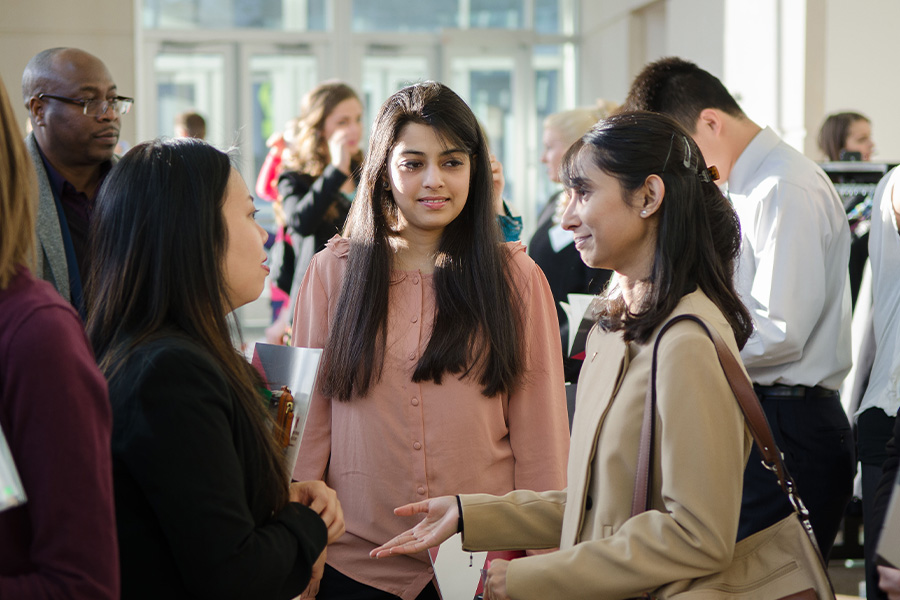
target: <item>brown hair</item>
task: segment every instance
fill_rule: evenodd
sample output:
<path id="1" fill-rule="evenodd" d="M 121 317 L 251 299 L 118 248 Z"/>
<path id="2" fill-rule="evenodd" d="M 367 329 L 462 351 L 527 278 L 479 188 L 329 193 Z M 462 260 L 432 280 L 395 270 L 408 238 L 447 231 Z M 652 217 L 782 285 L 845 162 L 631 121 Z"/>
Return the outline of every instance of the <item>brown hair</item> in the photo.
<path id="1" fill-rule="evenodd" d="M 181 127 L 187 135 L 185 136 L 199 139 L 205 139 L 206 135 L 206 122 L 203 116 L 196 112 L 187 112 L 179 113 L 175 118 L 174 123 L 176 127 Z"/>
<path id="2" fill-rule="evenodd" d="M 0 77 L 0 290 L 5 289 L 15 276 L 20 266 L 31 266 L 35 260 L 35 219 L 37 196 L 37 182 L 34 167 L 28 154 L 15 118 L 5 86 Z"/>
<path id="3" fill-rule="evenodd" d="M 336 81 L 329 81 L 319 85 L 304 96 L 298 118 L 289 123 L 290 130 L 284 136 L 291 141 L 282 166 L 282 170 L 293 170 L 316 177 L 320 176 L 331 160 L 328 148 L 328 140 L 323 136 L 325 122 L 338 104 L 348 99 L 360 100 L 355 91 L 346 84 Z M 358 151 L 352 158 L 353 162 L 358 163 L 362 161 L 362 152 Z"/>
<path id="4" fill-rule="evenodd" d="M 829 115 L 824 122 L 818 134 L 818 145 L 828 160 L 835 161 L 841 160 L 841 152 L 844 148 L 848 138 L 851 125 L 858 121 L 871 122 L 868 118 L 858 112 L 842 112 Z"/>

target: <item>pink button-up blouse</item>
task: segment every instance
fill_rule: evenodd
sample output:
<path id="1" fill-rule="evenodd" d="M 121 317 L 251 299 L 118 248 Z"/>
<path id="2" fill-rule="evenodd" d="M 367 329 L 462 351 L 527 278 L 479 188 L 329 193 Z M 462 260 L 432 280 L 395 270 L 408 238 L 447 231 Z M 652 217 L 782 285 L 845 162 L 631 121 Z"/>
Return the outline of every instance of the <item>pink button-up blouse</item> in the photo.
<path id="1" fill-rule="evenodd" d="M 390 293 L 386 351 L 382 376 L 366 395 L 343 403 L 314 392 L 293 477 L 297 480 L 322 479 L 338 493 L 346 523 L 346 534 L 328 548 L 328 564 L 353 579 L 409 600 L 414 599 L 434 576 L 427 554 L 379 560 L 369 558 L 368 551 L 416 524 L 421 517 L 398 517 L 392 513 L 396 506 L 441 495 L 480 492 L 500 495 L 516 489 L 547 490 L 564 488 L 569 439 L 560 338 L 554 301 L 543 273 L 525 253 L 522 244 L 510 242 L 512 280 L 521 299 L 525 338 L 525 369 L 522 381 L 512 393 L 485 398 L 477 381 L 446 374 L 441 383 L 412 381 L 413 370 L 427 345 L 436 308 L 432 276 L 415 271 L 394 271 Z M 324 348 L 340 291 L 350 245 L 347 239 L 336 237 L 312 261 L 302 284 L 294 322 L 293 339 L 296 346 Z"/>

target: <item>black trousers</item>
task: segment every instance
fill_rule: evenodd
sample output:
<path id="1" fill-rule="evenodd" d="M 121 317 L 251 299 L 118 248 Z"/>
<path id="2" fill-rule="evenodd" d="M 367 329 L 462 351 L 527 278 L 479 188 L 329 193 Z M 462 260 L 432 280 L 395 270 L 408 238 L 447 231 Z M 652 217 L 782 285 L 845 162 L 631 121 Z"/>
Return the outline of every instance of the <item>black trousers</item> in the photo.
<path id="1" fill-rule="evenodd" d="M 777 386 L 754 386 L 772 430 L 775 441 L 783 454 L 785 465 L 795 481 L 797 491 L 809 511 L 811 524 L 823 555 L 827 559 L 836 536 L 846 507 L 851 498 L 856 467 L 854 447 L 849 420 L 841 404 L 839 393 L 821 388 Z M 775 523 L 791 513 L 792 508 L 774 473 L 762 466 L 762 457 L 754 446 L 744 474 L 744 485 L 738 539 L 742 539 Z"/>
<path id="2" fill-rule="evenodd" d="M 384 591 L 359 582 L 347 576 L 326 564 L 323 577 L 316 600 L 399 600 L 399 597 Z M 433 582 L 430 582 L 418 596 L 416 600 L 440 600 Z"/>
<path id="3" fill-rule="evenodd" d="M 887 597 L 878 588 L 878 576 L 874 561 L 875 549 L 872 543 L 878 536 L 880 523 L 873 523 L 871 516 L 873 511 L 875 495 L 882 475 L 882 466 L 887 457 L 885 446 L 893 435 L 895 417 L 888 416 L 881 408 L 869 408 L 860 415 L 857 422 L 857 446 L 862 478 L 862 503 L 863 509 L 865 566 L 867 599 L 872 600 L 879 600 Z"/>

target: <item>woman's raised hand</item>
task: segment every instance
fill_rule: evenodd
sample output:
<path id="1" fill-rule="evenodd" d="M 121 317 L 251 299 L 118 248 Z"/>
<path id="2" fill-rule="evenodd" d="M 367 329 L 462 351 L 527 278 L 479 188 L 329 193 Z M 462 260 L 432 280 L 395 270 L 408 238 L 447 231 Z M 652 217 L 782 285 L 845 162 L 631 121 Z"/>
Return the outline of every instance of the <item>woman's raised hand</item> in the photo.
<path id="1" fill-rule="evenodd" d="M 424 519 L 411 529 L 404 532 L 369 553 L 372 558 L 382 558 L 397 554 L 413 554 L 439 545 L 458 531 L 459 514 L 456 496 L 444 496 L 398 507 L 393 512 L 399 516 L 410 516 L 421 513 L 426 515 Z"/>
<path id="2" fill-rule="evenodd" d="M 328 140 L 328 146 L 332 165 L 349 176 L 350 172 L 351 158 L 354 151 L 352 144 L 351 132 L 344 128 L 336 130 Z"/>

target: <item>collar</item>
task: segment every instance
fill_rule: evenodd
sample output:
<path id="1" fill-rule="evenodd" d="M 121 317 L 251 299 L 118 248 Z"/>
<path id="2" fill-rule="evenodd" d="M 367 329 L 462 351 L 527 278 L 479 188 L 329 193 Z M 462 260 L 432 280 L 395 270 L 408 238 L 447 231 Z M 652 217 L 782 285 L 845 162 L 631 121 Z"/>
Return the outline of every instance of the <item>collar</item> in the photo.
<path id="1" fill-rule="evenodd" d="M 755 180 L 755 175 L 761 165 L 772 150 L 781 142 L 781 138 L 770 127 L 766 127 L 757 134 L 746 147 L 736 161 L 727 181 L 729 192 L 737 194 L 745 193 L 745 187 Z"/>
<path id="2" fill-rule="evenodd" d="M 69 184 L 72 189 L 76 188 L 64 178 L 62 174 L 54 168 L 35 139 L 35 144 L 43 162 L 54 197 L 61 198 L 65 184 Z M 107 160 L 100 164 L 100 175 L 99 182 L 94 194 L 95 198 L 103 181 L 113 166 L 112 160 Z M 80 193 L 80 189 L 75 191 Z"/>

